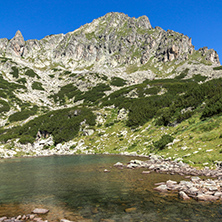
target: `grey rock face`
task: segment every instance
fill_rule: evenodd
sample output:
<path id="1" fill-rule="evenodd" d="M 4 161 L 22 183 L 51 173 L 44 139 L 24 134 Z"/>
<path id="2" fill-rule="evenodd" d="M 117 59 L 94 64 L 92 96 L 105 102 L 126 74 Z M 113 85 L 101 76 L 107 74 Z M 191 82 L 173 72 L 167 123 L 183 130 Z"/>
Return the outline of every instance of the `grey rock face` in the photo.
<path id="1" fill-rule="evenodd" d="M 6 54 L 11 54 L 17 56 L 22 56 L 24 52 L 24 50 L 25 42 L 23 37 L 20 31 L 18 30 L 13 38 L 10 40 L 6 50 Z"/>
<path id="2" fill-rule="evenodd" d="M 132 64 L 143 65 L 149 61 L 152 56 L 163 62 L 168 62 L 176 60 L 180 62 L 188 59 L 189 55 L 192 55 L 195 50 L 190 38 L 184 35 L 171 30 L 165 31 L 158 27 L 153 29 L 147 16 L 142 16 L 138 18 L 132 18 L 122 13 L 109 13 L 104 16 L 94 20 L 92 23 L 82 26 L 78 29 L 65 35 L 61 34 L 47 36 L 41 40 L 29 40 L 25 42 L 21 32 L 17 31 L 15 37 L 9 41 L 6 39 L 0 39 L 0 53 L 19 57 L 22 56 L 26 59 L 39 60 L 43 61 L 48 60 L 59 62 L 66 65 L 76 66 L 93 65 L 91 64 L 107 65 L 113 67 Z M 214 64 L 219 64 L 219 59 L 217 53 L 212 49 L 208 50 L 206 47 L 198 50 L 206 60 Z"/>

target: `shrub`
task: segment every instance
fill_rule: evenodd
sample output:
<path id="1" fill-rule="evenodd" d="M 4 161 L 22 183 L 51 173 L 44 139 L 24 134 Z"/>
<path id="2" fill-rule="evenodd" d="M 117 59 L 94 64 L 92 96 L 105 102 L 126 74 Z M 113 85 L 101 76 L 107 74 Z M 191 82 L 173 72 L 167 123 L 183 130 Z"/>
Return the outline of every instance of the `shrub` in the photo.
<path id="1" fill-rule="evenodd" d="M 36 138 L 31 137 L 33 136 L 28 135 L 24 135 L 20 137 L 19 142 L 22 144 L 33 143 L 35 139 Z"/>
<path id="2" fill-rule="evenodd" d="M 72 84 L 68 84 L 64 86 L 63 86 L 58 93 L 50 96 L 50 98 L 53 98 L 56 103 L 59 102 L 60 104 L 64 104 L 66 99 L 66 98 L 70 99 L 74 97 L 75 96 L 81 95 L 82 93 L 79 89 Z"/>
<path id="3" fill-rule="evenodd" d="M 64 70 L 63 75 L 67 75 L 71 74 L 71 71 L 65 71 Z"/>
<path id="4" fill-rule="evenodd" d="M 10 107 L 6 101 L 2 100 L 0 100 L 0 113 L 4 112 L 8 112 L 10 109 Z"/>
<path id="5" fill-rule="evenodd" d="M 41 78 L 31 69 L 29 69 L 25 72 L 25 76 L 26 75 L 33 78 L 36 76 L 37 78 Z"/>
<path id="6" fill-rule="evenodd" d="M 105 127 L 108 127 L 114 125 L 114 123 L 112 122 L 108 123 L 107 124 L 106 122 Z"/>
<path id="7" fill-rule="evenodd" d="M 186 69 L 181 72 L 180 75 L 175 77 L 175 79 L 180 80 L 182 79 L 188 74 L 189 70 L 187 67 Z"/>
<path id="8" fill-rule="evenodd" d="M 194 75 L 193 78 L 196 82 L 202 82 L 200 81 L 204 82 L 207 78 L 206 76 L 201 76 L 199 73 L 198 75 Z"/>
<path id="9" fill-rule="evenodd" d="M 33 90 L 44 90 L 43 86 L 42 88 L 42 83 L 38 82 L 33 82 L 32 87 Z"/>
<path id="10" fill-rule="evenodd" d="M 18 137 L 18 135 L 13 133 L 8 133 L 0 135 L 0 141 L 6 143 L 8 140 L 13 139 Z"/>
<path id="11" fill-rule="evenodd" d="M 222 99 L 221 95 L 217 95 L 215 96 L 209 100 L 209 101 L 205 107 L 201 116 L 201 119 L 203 119 L 207 117 L 210 117 L 216 114 L 220 114 L 222 111 Z"/>
<path id="12" fill-rule="evenodd" d="M 217 66 L 219 67 L 214 67 L 213 70 L 222 70 L 222 66 Z"/>
<path id="13" fill-rule="evenodd" d="M 24 110 L 20 112 L 15 113 L 10 116 L 9 116 L 8 120 L 11 122 L 19 121 L 24 120 L 31 116 L 36 114 L 36 110 L 34 109 L 30 109 L 32 110 Z"/>
<path id="14" fill-rule="evenodd" d="M 112 77 L 111 80 L 110 84 L 114 86 L 117 86 L 118 87 L 126 85 L 126 80 L 123 79 L 118 77 Z"/>
<path id="15" fill-rule="evenodd" d="M 75 101 L 81 100 L 84 99 L 86 101 L 95 102 L 99 99 L 100 99 L 105 95 L 104 91 L 108 91 L 111 90 L 110 86 L 109 86 L 105 84 L 98 84 L 98 85 L 94 87 L 90 90 L 81 95 L 82 94 L 77 95 L 75 99 Z"/>
<path id="16" fill-rule="evenodd" d="M 14 78 L 18 78 L 19 74 L 19 71 L 17 67 L 14 66 L 10 69 L 12 69 L 12 72 L 9 73 L 12 74 Z"/>
<path id="17" fill-rule="evenodd" d="M 55 142 L 55 144 L 65 141 L 68 141 L 72 139 L 77 135 L 79 131 L 80 123 L 85 120 L 87 124 L 91 126 L 95 125 L 95 116 L 92 111 L 86 108 L 70 108 L 68 109 L 63 109 L 50 112 L 44 115 L 40 116 L 17 128 L 13 129 L 9 132 L 9 130 L 6 134 L 10 133 L 11 134 L 17 134 L 19 138 L 21 138 L 28 135 L 30 140 L 34 141 L 36 137 L 38 130 L 47 134 L 52 134 Z M 1 135 L 0 138 L 1 141 Z"/>
<path id="18" fill-rule="evenodd" d="M 160 150 L 164 149 L 167 144 L 171 142 L 173 142 L 174 138 L 172 136 L 168 135 L 163 135 L 160 140 L 159 140 L 155 142 L 154 143 L 154 147 L 160 149 Z"/>
<path id="19" fill-rule="evenodd" d="M 3 90 L 0 90 L 0 97 L 3 98 L 7 98 L 6 92 L 5 94 Z"/>
<path id="20" fill-rule="evenodd" d="M 17 80 L 18 83 L 22 83 L 23 84 L 27 83 L 26 78 L 21 78 Z"/>
<path id="21" fill-rule="evenodd" d="M 73 73 L 68 76 L 70 77 L 74 77 L 78 74 L 75 73 Z"/>

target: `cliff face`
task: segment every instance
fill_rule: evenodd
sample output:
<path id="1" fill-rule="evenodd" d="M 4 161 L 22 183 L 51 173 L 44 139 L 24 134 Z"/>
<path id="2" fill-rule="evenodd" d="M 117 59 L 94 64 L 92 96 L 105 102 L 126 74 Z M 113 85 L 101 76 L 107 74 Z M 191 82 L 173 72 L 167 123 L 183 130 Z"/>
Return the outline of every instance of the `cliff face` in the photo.
<path id="1" fill-rule="evenodd" d="M 29 40 L 25 42 L 20 31 L 17 32 L 14 38 L 9 41 L 3 38 L 0 42 L 1 55 L 22 57 L 31 61 L 53 61 L 60 62 L 66 66 L 78 67 L 92 64 L 107 65 L 113 67 L 132 64 L 143 65 L 147 63 L 151 58 L 155 58 L 160 62 L 166 62 L 177 61 L 177 63 L 188 60 L 195 50 L 190 38 L 184 35 L 170 30 L 165 31 L 159 27 L 152 28 L 149 19 L 145 16 L 139 17 L 138 19 L 129 17 L 122 13 L 109 13 L 104 16 L 95 20 L 91 23 L 83 26 L 76 30 L 65 35 L 61 34 L 48 36 L 40 40 Z M 219 59 L 217 54 L 213 49 L 209 50 L 205 48 L 198 51 L 205 60 L 215 64 L 219 64 Z"/>

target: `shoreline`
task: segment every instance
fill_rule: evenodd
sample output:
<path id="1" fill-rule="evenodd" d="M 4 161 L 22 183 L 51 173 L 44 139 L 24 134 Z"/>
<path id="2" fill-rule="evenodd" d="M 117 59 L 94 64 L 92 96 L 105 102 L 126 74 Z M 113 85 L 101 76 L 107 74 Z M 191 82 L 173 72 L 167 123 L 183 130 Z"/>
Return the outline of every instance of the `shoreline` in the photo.
<path id="1" fill-rule="evenodd" d="M 170 180 L 162 182 L 155 184 L 156 187 L 153 189 L 159 192 L 178 192 L 178 197 L 183 200 L 187 200 L 194 199 L 198 201 L 222 201 L 222 170 L 221 165 L 216 169 L 209 169 L 209 167 L 205 167 L 204 169 L 199 169 L 199 170 L 184 163 L 182 161 L 178 162 L 166 160 L 160 157 L 161 156 L 151 155 L 147 161 L 132 160 L 126 165 L 119 162 L 113 165 L 116 167 L 121 169 L 125 168 L 129 169 L 142 168 L 146 169 L 141 173 L 148 175 L 153 172 L 158 173 L 165 173 L 171 175 L 177 174 L 185 177 L 185 179 L 190 179 L 190 181 L 182 180 L 178 183 L 175 181 Z M 202 179 L 199 176 L 208 178 L 206 179 Z M 216 179 L 209 179 L 210 177 Z"/>

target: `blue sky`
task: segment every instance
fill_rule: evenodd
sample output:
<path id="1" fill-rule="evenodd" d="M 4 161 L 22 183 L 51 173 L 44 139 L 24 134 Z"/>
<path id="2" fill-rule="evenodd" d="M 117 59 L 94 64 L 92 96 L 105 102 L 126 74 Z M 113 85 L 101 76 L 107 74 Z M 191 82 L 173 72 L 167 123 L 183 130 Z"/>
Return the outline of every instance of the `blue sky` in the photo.
<path id="1" fill-rule="evenodd" d="M 12 38 L 17 30 L 21 31 L 25 39 L 40 39 L 51 34 L 66 33 L 74 30 L 86 23 L 90 23 L 92 20 L 104 15 L 109 12 L 122 12 L 132 17 L 138 17 L 144 15 L 149 17 L 152 27 L 159 26 L 165 30 L 170 29 L 184 34 L 192 38 L 192 42 L 196 49 L 205 46 L 209 48 L 213 48 L 217 51 L 222 62 L 222 0 L 144 0 L 114 0 L 110 1 L 100 0 L 80 0 L 82 1 L 71 0 L 1 0 L 0 11 L 0 38 Z"/>

